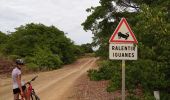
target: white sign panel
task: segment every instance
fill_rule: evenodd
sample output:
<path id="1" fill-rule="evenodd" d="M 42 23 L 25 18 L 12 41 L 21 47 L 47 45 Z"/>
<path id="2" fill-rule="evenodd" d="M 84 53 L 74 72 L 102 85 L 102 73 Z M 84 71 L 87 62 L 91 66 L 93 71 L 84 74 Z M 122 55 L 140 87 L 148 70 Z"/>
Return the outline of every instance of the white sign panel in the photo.
<path id="1" fill-rule="evenodd" d="M 125 44 L 127 43 L 123 44 L 118 44 L 116 43 L 114 44 L 115 43 L 109 45 L 109 58 L 115 60 L 137 60 L 137 45 L 131 44 Z"/>

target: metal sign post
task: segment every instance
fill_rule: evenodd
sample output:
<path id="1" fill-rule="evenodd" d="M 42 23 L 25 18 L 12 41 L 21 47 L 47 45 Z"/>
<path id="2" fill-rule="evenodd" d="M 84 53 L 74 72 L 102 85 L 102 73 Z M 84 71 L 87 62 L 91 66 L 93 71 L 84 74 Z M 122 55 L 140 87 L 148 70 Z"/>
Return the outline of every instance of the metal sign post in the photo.
<path id="1" fill-rule="evenodd" d="M 122 100 L 125 100 L 125 60 L 122 60 Z"/>

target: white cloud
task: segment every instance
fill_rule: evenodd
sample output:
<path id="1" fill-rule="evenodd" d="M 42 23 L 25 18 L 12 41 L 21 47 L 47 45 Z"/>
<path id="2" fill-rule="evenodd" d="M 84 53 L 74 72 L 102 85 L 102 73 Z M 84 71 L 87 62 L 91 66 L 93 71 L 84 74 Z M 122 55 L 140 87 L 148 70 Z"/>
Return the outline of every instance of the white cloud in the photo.
<path id="1" fill-rule="evenodd" d="M 41 23 L 47 25 L 53 25 L 60 29 L 68 34 L 67 36 L 73 40 L 76 44 L 80 44 L 90 42 L 92 41 L 92 35 L 89 31 L 88 33 L 84 31 L 81 25 L 82 22 L 86 20 L 87 14 L 85 10 L 90 7 L 98 5 L 99 0 L 1 0 L 0 3 L 0 14 L 1 12 L 0 21 L 0 30 L 4 32 L 9 31 L 14 31 L 14 27 L 15 28 L 21 25 L 25 25 L 26 23 L 30 23 L 32 22 L 37 23 Z"/>

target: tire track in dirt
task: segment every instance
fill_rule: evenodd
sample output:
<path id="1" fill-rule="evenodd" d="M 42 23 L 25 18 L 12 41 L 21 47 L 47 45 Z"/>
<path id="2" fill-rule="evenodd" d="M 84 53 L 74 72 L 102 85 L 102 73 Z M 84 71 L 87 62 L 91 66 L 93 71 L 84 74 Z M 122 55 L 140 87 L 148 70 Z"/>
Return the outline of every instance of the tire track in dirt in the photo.
<path id="1" fill-rule="evenodd" d="M 76 79 L 78 78 L 89 69 L 96 60 L 97 59 L 91 59 L 91 60 L 84 64 L 79 68 L 75 70 L 74 70 L 63 77 L 57 80 L 55 80 L 55 83 L 51 85 L 48 86 L 48 90 L 46 90 L 42 92 L 39 93 L 40 97 L 44 98 L 42 99 L 45 100 L 64 100 L 64 98 L 63 98 L 65 94 L 66 91 L 69 91 L 69 87 L 73 85 L 74 84 Z M 45 96 L 48 95 L 50 96 Z"/>
<path id="2" fill-rule="evenodd" d="M 77 69 L 67 70 L 57 75 L 59 76 L 59 75 L 62 77 L 56 77 L 56 79 L 55 80 L 51 80 L 51 82 L 49 82 L 44 86 L 37 90 L 37 93 L 40 93 L 47 90 L 49 87 L 55 84 L 59 81 L 61 81 L 71 75 L 77 72 L 78 70 L 79 72 L 79 68 Z M 90 61 L 90 60 L 81 66 L 83 66 L 83 67 L 89 63 Z"/>

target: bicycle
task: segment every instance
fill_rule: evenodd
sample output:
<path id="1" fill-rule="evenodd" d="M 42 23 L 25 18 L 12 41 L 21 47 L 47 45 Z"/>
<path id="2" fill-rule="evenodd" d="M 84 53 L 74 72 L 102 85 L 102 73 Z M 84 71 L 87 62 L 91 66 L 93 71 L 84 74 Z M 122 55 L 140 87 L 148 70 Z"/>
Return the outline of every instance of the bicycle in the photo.
<path id="1" fill-rule="evenodd" d="M 38 76 L 35 76 L 35 77 L 26 83 L 25 84 L 26 88 L 27 87 L 27 94 L 28 100 L 30 100 L 31 97 L 31 100 L 40 100 L 40 99 L 35 92 L 32 86 L 31 82 L 35 80 Z M 22 96 L 20 100 L 24 100 L 24 98 Z M 26 86 L 27 84 L 28 86 Z"/>

